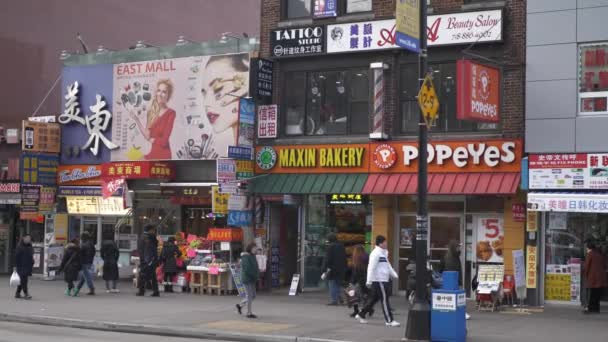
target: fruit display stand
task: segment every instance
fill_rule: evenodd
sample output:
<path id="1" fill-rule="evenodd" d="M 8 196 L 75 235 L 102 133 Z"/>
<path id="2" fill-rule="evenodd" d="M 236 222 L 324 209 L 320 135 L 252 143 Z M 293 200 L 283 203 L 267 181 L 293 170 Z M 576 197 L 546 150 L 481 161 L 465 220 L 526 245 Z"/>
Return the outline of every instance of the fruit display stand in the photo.
<path id="1" fill-rule="evenodd" d="M 242 242 L 242 233 L 241 229 L 229 228 L 231 229 L 211 228 L 206 240 L 210 242 L 210 250 L 197 250 L 197 255 L 190 263 L 187 269 L 192 274 L 190 286 L 195 293 L 202 294 L 202 293 L 218 295 L 232 293 L 235 289 L 230 270 L 230 265 L 234 264 L 243 249 Z"/>

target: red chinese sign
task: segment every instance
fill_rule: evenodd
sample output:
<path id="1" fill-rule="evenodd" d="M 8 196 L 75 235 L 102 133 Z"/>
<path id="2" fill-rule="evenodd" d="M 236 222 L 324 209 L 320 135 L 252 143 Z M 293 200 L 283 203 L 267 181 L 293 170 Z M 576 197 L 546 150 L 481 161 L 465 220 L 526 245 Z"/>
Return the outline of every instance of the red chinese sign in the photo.
<path id="1" fill-rule="evenodd" d="M 457 118 L 460 120 L 466 120 L 496 123 L 500 122 L 500 71 L 495 68 L 475 63 L 469 60 L 458 60 L 457 65 Z"/>
<path id="2" fill-rule="evenodd" d="M 243 237 L 243 231 L 239 228 L 222 229 L 220 228 L 210 228 L 207 239 L 211 241 L 242 241 Z"/>
<path id="3" fill-rule="evenodd" d="M 134 162 L 115 162 L 102 164 L 102 178 L 146 179 L 148 178 L 167 179 L 173 179 L 175 175 L 175 171 L 172 164 L 164 162 L 140 161 L 136 161 Z"/>
<path id="4" fill-rule="evenodd" d="M 534 169 L 537 168 L 583 168 L 587 167 L 587 154 L 529 154 L 529 167 Z"/>
<path id="5" fill-rule="evenodd" d="M 513 221 L 518 222 L 525 222 L 526 220 L 526 205 L 522 203 L 513 203 L 512 206 L 512 217 Z"/>

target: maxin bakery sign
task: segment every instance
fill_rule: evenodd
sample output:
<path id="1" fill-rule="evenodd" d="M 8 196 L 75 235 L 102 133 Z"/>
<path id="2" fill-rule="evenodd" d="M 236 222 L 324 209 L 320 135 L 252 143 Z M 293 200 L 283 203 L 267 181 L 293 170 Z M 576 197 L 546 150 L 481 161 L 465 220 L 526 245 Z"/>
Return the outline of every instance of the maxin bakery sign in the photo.
<path id="1" fill-rule="evenodd" d="M 328 173 L 363 172 L 367 172 L 368 168 L 368 158 L 367 153 L 368 145 L 364 144 L 356 145 L 326 145 L 290 146 L 269 146 L 258 148 L 256 154 L 256 171 L 261 172 L 290 173 L 321 172 Z"/>

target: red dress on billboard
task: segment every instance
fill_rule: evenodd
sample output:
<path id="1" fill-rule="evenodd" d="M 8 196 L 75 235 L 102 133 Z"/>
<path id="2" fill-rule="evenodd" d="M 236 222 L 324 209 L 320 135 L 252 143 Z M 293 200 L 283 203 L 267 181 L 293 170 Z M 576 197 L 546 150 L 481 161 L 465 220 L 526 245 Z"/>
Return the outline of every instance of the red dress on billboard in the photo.
<path id="1" fill-rule="evenodd" d="M 150 138 L 153 139 L 151 150 L 144 158 L 148 160 L 169 160 L 172 158 L 169 140 L 173 127 L 176 116 L 176 112 L 172 109 L 168 109 L 154 121 L 150 127 Z"/>

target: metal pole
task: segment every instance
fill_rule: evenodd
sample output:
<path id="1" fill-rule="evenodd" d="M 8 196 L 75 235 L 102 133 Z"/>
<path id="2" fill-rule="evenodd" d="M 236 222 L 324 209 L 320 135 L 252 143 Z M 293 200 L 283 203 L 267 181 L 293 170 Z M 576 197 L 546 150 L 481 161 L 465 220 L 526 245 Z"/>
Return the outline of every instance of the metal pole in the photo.
<path id="1" fill-rule="evenodd" d="M 428 130 L 423 115 L 422 111 L 420 111 L 419 124 L 419 146 L 418 169 L 417 209 L 416 228 L 416 283 L 415 302 L 409 311 L 405 334 L 406 340 L 430 340 L 430 310 L 429 299 L 427 295 L 427 282 L 429 278 L 427 271 L 427 249 L 428 227 L 427 188 L 427 152 Z M 421 52 L 419 55 L 419 79 L 420 87 L 422 87 L 424 78 L 427 71 L 427 0 L 420 0 L 420 27 L 421 41 L 420 39 Z"/>

